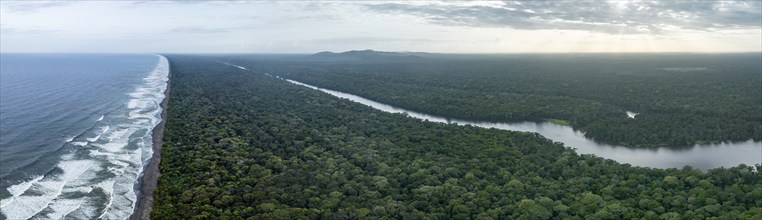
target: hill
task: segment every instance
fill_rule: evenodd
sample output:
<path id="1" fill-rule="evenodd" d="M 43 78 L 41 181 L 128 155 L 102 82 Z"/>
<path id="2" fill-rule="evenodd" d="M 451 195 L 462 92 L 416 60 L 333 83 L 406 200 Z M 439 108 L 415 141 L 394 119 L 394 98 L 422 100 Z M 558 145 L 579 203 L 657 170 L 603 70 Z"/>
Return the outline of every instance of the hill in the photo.
<path id="1" fill-rule="evenodd" d="M 412 54 L 414 53 L 402 52 L 391 52 L 368 50 L 353 50 L 349 51 L 343 52 L 338 53 L 327 51 L 316 53 L 310 56 L 310 60 L 325 61 L 416 61 L 423 58 L 420 56 Z M 419 52 L 414 54 L 420 54 Z"/>

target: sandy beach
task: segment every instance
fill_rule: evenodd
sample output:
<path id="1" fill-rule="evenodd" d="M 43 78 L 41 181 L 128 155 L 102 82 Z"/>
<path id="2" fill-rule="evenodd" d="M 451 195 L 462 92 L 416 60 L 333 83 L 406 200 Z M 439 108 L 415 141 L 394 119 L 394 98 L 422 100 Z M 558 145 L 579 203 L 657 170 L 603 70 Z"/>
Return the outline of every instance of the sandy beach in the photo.
<path id="1" fill-rule="evenodd" d="M 150 215 L 153 205 L 154 200 L 153 195 L 157 187 L 157 182 L 160 175 L 159 166 L 161 159 L 161 151 L 163 140 L 163 136 L 164 126 L 167 119 L 167 110 L 170 86 L 170 80 L 168 80 L 164 98 L 161 103 L 162 111 L 161 115 L 162 121 L 152 130 L 153 150 L 153 154 L 149 163 L 145 168 L 143 172 L 143 176 L 140 179 L 140 191 L 137 200 L 138 200 L 133 213 L 130 218 L 132 220 L 146 220 L 150 219 Z"/>

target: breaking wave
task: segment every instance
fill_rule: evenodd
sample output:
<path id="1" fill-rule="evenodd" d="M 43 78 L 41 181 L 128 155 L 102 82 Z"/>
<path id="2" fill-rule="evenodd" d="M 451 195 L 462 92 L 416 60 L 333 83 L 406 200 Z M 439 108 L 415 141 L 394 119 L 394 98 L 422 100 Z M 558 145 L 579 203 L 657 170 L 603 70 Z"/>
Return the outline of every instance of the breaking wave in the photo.
<path id="1" fill-rule="evenodd" d="M 9 197 L 0 200 L 0 207 L 4 216 L 8 219 L 71 219 L 127 219 L 132 213 L 137 201 L 138 179 L 142 174 L 143 168 L 152 155 L 152 129 L 162 120 L 160 116 L 162 110 L 160 103 L 165 98 L 169 69 L 169 64 L 165 57 L 157 55 L 159 60 L 156 66 L 128 96 L 128 102 L 119 110 L 109 114 L 100 116 L 88 130 L 74 137 L 66 138 L 59 161 L 54 167 L 40 176 L 31 176 L 26 179 L 8 187 Z"/>

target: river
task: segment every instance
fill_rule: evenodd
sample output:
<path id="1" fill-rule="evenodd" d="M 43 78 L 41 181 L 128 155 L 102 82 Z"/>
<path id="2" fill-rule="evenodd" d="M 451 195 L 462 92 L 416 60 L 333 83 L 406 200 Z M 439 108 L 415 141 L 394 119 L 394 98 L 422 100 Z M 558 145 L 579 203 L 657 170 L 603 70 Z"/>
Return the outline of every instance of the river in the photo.
<path id="1" fill-rule="evenodd" d="M 600 143 L 585 137 L 583 132 L 575 130 L 568 126 L 560 125 L 548 122 L 530 122 L 508 123 L 472 121 L 446 118 L 408 110 L 381 103 L 351 94 L 318 87 L 293 80 L 287 79 L 285 81 L 319 90 L 337 97 L 346 99 L 366 105 L 382 111 L 393 113 L 404 113 L 413 118 L 435 122 L 455 124 L 514 131 L 536 132 L 552 140 L 573 148 L 580 154 L 591 154 L 608 159 L 637 166 L 659 168 L 681 168 L 685 166 L 689 166 L 703 170 L 721 167 L 731 167 L 741 164 L 752 165 L 762 163 L 762 142 L 755 142 L 751 140 L 740 142 L 727 142 L 715 144 L 698 144 L 691 146 L 667 146 L 656 148 L 636 148 Z"/>
<path id="2" fill-rule="evenodd" d="M 428 121 L 462 125 L 471 125 L 477 127 L 526 132 L 536 132 L 556 142 L 560 142 L 569 147 L 576 149 L 577 153 L 584 154 L 592 154 L 604 158 L 614 160 L 621 163 L 626 163 L 636 166 L 656 168 L 681 168 L 688 166 L 704 170 L 722 167 L 731 167 L 743 164 L 751 166 L 755 164 L 762 164 L 762 142 L 756 142 L 751 140 L 739 142 L 730 142 L 703 144 L 696 144 L 692 146 L 663 146 L 656 148 L 635 148 L 597 142 L 584 136 L 584 132 L 576 130 L 568 126 L 556 124 L 549 122 L 520 122 L 510 123 L 474 121 L 446 118 L 413 111 L 381 103 L 355 95 L 318 87 L 297 81 L 274 76 L 279 79 L 285 80 L 291 83 L 315 89 L 337 97 L 360 103 L 385 112 L 396 113 L 405 113 L 410 117 Z M 246 71 L 252 71 L 242 66 L 224 63 L 233 67 Z M 638 113 L 626 112 L 634 118 Z M 263 73 L 268 76 L 273 77 L 272 73 Z"/>

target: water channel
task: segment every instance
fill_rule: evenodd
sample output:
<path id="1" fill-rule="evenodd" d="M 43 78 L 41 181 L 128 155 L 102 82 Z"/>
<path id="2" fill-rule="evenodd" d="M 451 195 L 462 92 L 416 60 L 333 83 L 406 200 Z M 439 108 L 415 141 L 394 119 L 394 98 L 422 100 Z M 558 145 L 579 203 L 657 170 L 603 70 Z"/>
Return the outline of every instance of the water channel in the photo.
<path id="1" fill-rule="evenodd" d="M 482 122 L 445 118 L 412 111 L 392 106 L 347 93 L 321 88 L 293 80 L 285 79 L 286 81 L 296 84 L 319 90 L 337 97 L 346 99 L 366 105 L 382 111 L 393 113 L 405 113 L 410 117 L 434 122 L 451 123 L 487 128 L 492 128 L 515 131 L 536 132 L 552 140 L 573 148 L 580 154 L 593 154 L 608 159 L 637 166 L 660 168 L 681 168 L 687 165 L 704 170 L 720 167 L 731 167 L 741 164 L 752 165 L 762 163 L 762 142 L 755 142 L 751 140 L 740 142 L 728 142 L 712 144 L 696 144 L 692 146 L 668 146 L 656 148 L 634 148 L 601 143 L 585 137 L 583 132 L 575 130 L 568 126 L 560 125 L 548 122 L 524 122 L 514 123 Z"/>

